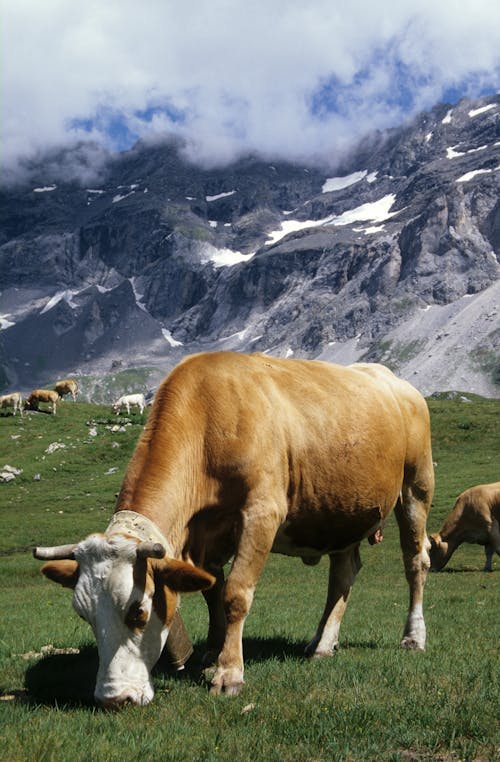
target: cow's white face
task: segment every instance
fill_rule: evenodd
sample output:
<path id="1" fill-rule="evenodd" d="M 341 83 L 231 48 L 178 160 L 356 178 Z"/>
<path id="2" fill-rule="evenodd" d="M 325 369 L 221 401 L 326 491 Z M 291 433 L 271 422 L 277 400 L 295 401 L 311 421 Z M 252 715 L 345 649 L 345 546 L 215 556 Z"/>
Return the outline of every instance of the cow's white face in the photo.
<path id="1" fill-rule="evenodd" d="M 147 561 L 136 561 L 137 542 L 116 535 L 109 540 L 101 537 L 92 537 L 80 544 L 75 551 L 75 559 L 79 565 L 79 578 L 74 592 L 73 605 L 77 613 L 91 624 L 96 638 L 99 654 L 99 668 L 94 698 L 101 704 L 130 702 L 136 704 L 148 704 L 154 695 L 150 672 L 159 657 L 168 634 L 167 622 L 153 609 L 154 586 L 147 572 Z"/>
<path id="2" fill-rule="evenodd" d="M 73 605 L 77 613 L 91 625 L 96 638 L 99 655 L 99 667 L 94 695 L 97 702 L 106 707 L 117 707 L 126 703 L 145 705 L 152 700 L 154 694 L 151 671 L 162 651 L 176 607 L 177 592 L 187 592 L 207 588 L 214 582 L 212 577 L 196 567 L 170 559 L 151 560 L 137 557 L 138 540 L 120 535 L 92 535 L 74 548 L 74 561 L 57 561 L 46 563 L 42 570 L 46 576 L 66 586 L 74 587 Z"/>

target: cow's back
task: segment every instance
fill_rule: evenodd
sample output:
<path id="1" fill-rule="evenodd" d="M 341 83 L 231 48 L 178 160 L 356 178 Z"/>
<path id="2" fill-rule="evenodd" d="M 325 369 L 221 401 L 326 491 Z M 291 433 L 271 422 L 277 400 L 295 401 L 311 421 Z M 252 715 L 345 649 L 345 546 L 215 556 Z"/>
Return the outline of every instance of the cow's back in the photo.
<path id="1" fill-rule="evenodd" d="M 452 511 L 441 530 L 443 537 L 459 522 L 463 527 L 471 530 L 481 525 L 490 525 L 492 520 L 500 521 L 500 482 L 472 486 L 459 495 Z"/>
<path id="2" fill-rule="evenodd" d="M 433 479 L 433 472 L 431 448 L 431 439 L 430 416 L 426 401 L 417 389 L 408 382 L 396 376 L 385 366 L 375 363 L 355 363 L 350 368 L 369 375 L 380 383 L 389 386 L 401 412 L 406 434 L 406 450 L 405 463 L 407 468 L 415 468 L 420 467 L 425 474 L 425 480 Z"/>
<path id="3" fill-rule="evenodd" d="M 366 366 L 344 367 L 318 361 L 273 358 L 260 354 L 215 353 L 190 356 L 178 366 L 159 389 L 152 413 L 153 420 L 166 415 L 165 426 L 173 404 L 204 455 L 205 466 L 210 477 L 221 481 L 230 477 L 240 482 L 243 490 L 251 490 L 257 482 L 266 481 L 286 494 L 290 510 L 322 511 L 325 506 L 351 504 L 363 508 L 379 506 L 384 516 L 392 509 L 400 491 L 406 462 L 414 457 L 422 442 L 430 448 L 427 408 L 422 398 L 409 384 L 400 383 L 386 368 Z M 413 445 L 411 435 L 416 431 L 420 434 L 420 445 Z"/>

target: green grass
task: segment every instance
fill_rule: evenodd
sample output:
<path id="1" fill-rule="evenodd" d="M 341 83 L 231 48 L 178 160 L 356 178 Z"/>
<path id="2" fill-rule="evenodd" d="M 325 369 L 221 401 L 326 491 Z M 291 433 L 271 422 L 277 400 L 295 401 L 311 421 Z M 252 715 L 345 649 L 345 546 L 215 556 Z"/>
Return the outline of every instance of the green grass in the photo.
<path id="1" fill-rule="evenodd" d="M 363 564 L 341 629 L 341 649 L 334 658 L 310 662 L 301 655 L 317 624 L 326 594 L 327 560 L 308 568 L 296 560 L 273 555 L 264 570 L 245 629 L 246 688 L 238 698 L 210 697 L 200 677 L 199 664 L 207 623 L 206 607 L 200 595 L 183 597 L 182 614 L 195 645 L 195 654 L 181 679 L 162 666 L 155 673 L 156 697 L 151 705 L 110 714 L 96 709 L 91 700 L 98 659 L 91 630 L 71 610 L 71 593 L 45 580 L 28 550 L 34 545 L 70 542 L 107 526 L 125 468 L 145 418 L 134 414 L 122 433 L 108 429 L 117 423 L 109 408 L 65 401 L 56 415 L 0 416 L 0 467 L 7 463 L 24 470 L 14 482 L 0 485 L 0 697 L 0 758 L 19 761 L 162 760 L 342 761 L 369 760 L 492 760 L 498 757 L 498 603 L 500 558 L 492 574 L 482 573 L 484 554 L 479 545 L 461 546 L 444 572 L 428 576 L 425 603 L 428 643 L 426 653 L 403 652 L 398 648 L 407 608 L 407 593 L 395 520 L 389 520 L 381 546 L 362 545 Z M 428 531 L 437 531 L 458 493 L 470 485 L 498 480 L 500 456 L 500 401 L 472 399 L 430 399 L 437 486 Z M 43 645 L 61 649 L 78 648 L 80 652 L 40 656 Z M 47 455 L 46 448 L 55 441 L 67 446 Z"/>

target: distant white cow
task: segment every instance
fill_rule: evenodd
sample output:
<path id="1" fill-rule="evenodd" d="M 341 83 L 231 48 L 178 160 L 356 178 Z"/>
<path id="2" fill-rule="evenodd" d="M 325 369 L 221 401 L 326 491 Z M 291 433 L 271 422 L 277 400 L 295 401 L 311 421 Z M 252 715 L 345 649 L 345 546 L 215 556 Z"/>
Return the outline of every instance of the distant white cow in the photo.
<path id="1" fill-rule="evenodd" d="M 56 391 L 50 390 L 37 389 L 32 391 L 26 400 L 25 405 L 27 409 L 38 411 L 40 403 L 47 403 L 52 405 L 52 413 L 56 415 L 56 407 L 60 397 Z"/>
<path id="2" fill-rule="evenodd" d="M 140 414 L 142 414 L 146 405 L 145 398 L 143 393 L 138 393 L 136 394 L 124 395 L 119 398 L 112 406 L 117 415 L 121 409 L 125 408 L 129 415 L 131 406 L 135 406 L 139 407 Z"/>
<path id="3" fill-rule="evenodd" d="M 10 408 L 9 407 L 13 409 L 13 414 L 14 416 L 18 410 L 22 417 L 23 411 L 23 403 L 22 396 L 20 392 L 15 392 L 7 395 L 0 396 L 0 409 Z"/>
<path id="4" fill-rule="evenodd" d="M 59 395 L 62 399 L 66 394 L 71 394 L 74 401 L 80 390 L 77 382 L 73 379 L 65 379 L 56 382 L 54 389 Z"/>

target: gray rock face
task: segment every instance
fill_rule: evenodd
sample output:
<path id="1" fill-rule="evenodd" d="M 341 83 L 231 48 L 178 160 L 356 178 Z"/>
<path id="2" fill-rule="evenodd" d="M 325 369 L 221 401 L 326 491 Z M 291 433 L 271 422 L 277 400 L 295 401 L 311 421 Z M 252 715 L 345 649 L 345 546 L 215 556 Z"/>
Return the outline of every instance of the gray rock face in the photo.
<path id="1" fill-rule="evenodd" d="M 202 349 L 228 349 L 347 362 L 363 359 L 385 362 L 425 392 L 454 388 L 496 396 L 500 388 L 498 281 L 500 273 L 500 97 L 491 97 L 475 102 L 464 100 L 454 107 L 441 105 L 401 129 L 368 137 L 334 169 L 296 166 L 247 158 L 227 167 L 207 170 L 185 162 L 180 144 L 138 145 L 108 162 L 99 181 L 86 186 L 68 180 L 68 154 L 48 157 L 34 168 L 32 184 L 0 190 L 0 389 L 53 383 L 55 376 L 105 374 L 113 367 L 152 367 L 151 385 L 185 354 Z M 90 155 L 80 146 L 76 155 Z"/>

